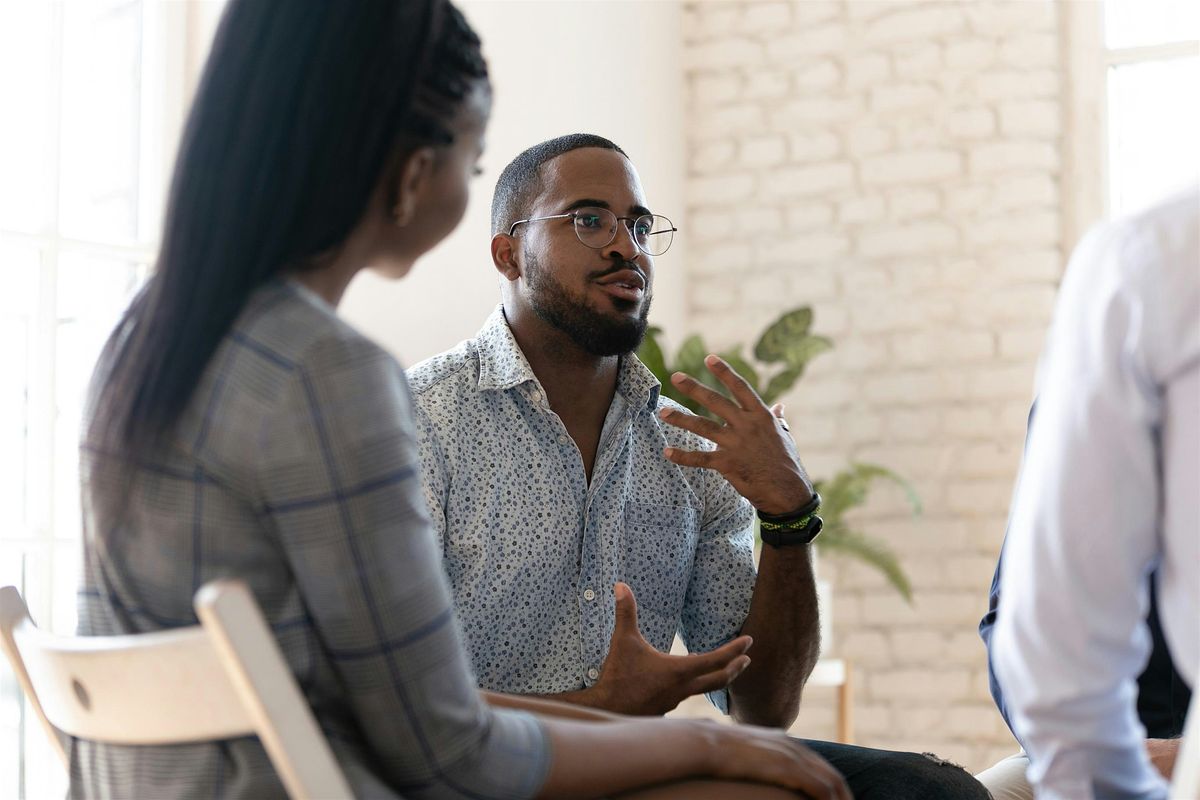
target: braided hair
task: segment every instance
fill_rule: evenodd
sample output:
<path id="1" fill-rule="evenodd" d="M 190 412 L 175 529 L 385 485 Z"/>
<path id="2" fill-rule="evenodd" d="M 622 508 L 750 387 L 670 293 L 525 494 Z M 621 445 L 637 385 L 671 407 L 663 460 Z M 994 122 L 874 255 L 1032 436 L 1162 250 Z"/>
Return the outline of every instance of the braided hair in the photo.
<path id="1" fill-rule="evenodd" d="M 457 8 L 447 3 L 444 7 L 445 17 L 441 24 L 441 34 L 431 52 L 432 69 L 428 70 L 417 88 L 411 107 L 403 125 L 409 132 L 428 141 L 448 145 L 454 142 L 447 123 L 475 85 L 488 80 L 487 65 L 482 55 L 480 39 Z"/>
<path id="2" fill-rule="evenodd" d="M 160 253 L 153 276 L 125 313 L 106 346 L 94 381 L 86 445 L 116 457 L 118 466 L 141 462 L 166 442 L 215 351 L 254 290 L 291 268 L 308 263 L 343 243 L 367 209 L 373 191 L 400 150 L 451 143 L 450 122 L 476 83 L 488 81 L 480 41 L 460 12 L 447 0 L 289 0 L 285 2 L 231 0 L 223 15 L 184 130 L 169 193 Z"/>

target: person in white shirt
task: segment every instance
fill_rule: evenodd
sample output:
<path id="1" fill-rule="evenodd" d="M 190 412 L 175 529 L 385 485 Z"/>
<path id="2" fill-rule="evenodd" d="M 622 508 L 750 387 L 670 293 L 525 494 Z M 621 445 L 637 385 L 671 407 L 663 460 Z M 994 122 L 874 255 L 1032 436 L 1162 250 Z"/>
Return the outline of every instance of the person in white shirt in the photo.
<path id="1" fill-rule="evenodd" d="M 1043 799 L 1167 798 L 1167 784 L 1153 768 L 1144 746 L 1145 732 L 1136 715 L 1136 678 L 1149 655 L 1150 637 L 1145 624 L 1150 574 L 1157 568 L 1159 609 L 1167 642 L 1178 671 L 1194 690 L 1200 665 L 1200 194 L 1194 189 L 1134 217 L 1096 228 L 1080 243 L 1067 270 L 1041 368 L 1037 419 L 1033 422 L 1005 548 L 1001 590 L 1005 607 L 997 622 L 991 657 L 1016 730 L 1030 757 L 1029 777 Z"/>

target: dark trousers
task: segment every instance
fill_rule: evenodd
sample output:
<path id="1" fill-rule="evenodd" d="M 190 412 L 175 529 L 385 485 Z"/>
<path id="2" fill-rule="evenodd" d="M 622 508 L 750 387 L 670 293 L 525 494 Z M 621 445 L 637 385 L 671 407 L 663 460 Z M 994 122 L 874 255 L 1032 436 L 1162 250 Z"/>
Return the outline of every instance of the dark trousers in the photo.
<path id="1" fill-rule="evenodd" d="M 855 800 L 989 800 L 989 793 L 969 773 L 959 766 L 930 756 L 914 753 L 889 751 L 844 744 L 810 740 L 799 740 L 806 746 L 824 758 L 844 776 Z"/>

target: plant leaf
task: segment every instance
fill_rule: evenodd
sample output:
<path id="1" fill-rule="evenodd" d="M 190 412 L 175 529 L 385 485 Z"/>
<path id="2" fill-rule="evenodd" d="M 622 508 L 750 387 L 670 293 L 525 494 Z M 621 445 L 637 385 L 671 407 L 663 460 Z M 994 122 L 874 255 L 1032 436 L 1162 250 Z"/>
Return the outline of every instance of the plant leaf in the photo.
<path id="1" fill-rule="evenodd" d="M 881 572 L 908 604 L 912 606 L 912 595 L 911 584 L 898 559 L 892 550 L 882 542 L 867 537 L 840 524 L 825 525 L 821 533 L 814 542 L 822 554 L 849 556 L 862 561 Z"/>
<path id="2" fill-rule="evenodd" d="M 867 498 L 871 483 L 882 478 L 896 484 L 905 492 L 915 514 L 920 514 L 922 510 L 921 500 L 912 485 L 893 471 L 879 465 L 864 463 L 852 463 L 849 467 L 839 472 L 830 479 L 817 482 L 816 487 L 822 498 L 821 513 L 826 522 L 840 523 L 843 513 L 862 504 Z"/>
<path id="3" fill-rule="evenodd" d="M 677 354 L 674 366 L 674 371 L 680 371 L 700 380 L 702 373 L 707 372 L 704 366 L 703 361 L 708 352 L 703 341 L 699 335 L 693 334 L 683 342 Z"/>
<path id="4" fill-rule="evenodd" d="M 789 367 L 776 374 L 770 379 L 762 397 L 764 403 L 770 405 L 791 388 L 803 373 L 803 366 L 798 367 Z"/>
<path id="5" fill-rule="evenodd" d="M 767 363 L 776 363 L 785 361 L 789 344 L 808 335 L 813 319 L 813 313 L 810 307 L 800 307 L 782 315 L 764 331 L 754 348 L 754 355 L 760 361 Z"/>
<path id="6" fill-rule="evenodd" d="M 815 335 L 805 335 L 804 337 L 788 344 L 784 354 L 786 363 L 790 367 L 803 369 L 813 358 L 833 348 L 833 342 L 826 337 Z"/>
<path id="7" fill-rule="evenodd" d="M 914 515 L 922 514 L 923 506 L 920 497 L 911 483 L 893 471 L 880 465 L 861 462 L 853 462 L 850 467 L 851 471 L 861 480 L 872 482 L 876 480 L 886 480 L 898 486 L 905 494 L 913 510 Z"/>

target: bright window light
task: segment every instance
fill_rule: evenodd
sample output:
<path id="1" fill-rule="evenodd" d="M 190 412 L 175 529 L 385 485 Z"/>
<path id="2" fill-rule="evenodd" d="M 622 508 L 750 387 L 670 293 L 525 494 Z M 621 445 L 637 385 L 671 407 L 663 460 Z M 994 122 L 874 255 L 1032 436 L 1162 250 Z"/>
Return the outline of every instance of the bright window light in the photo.
<path id="1" fill-rule="evenodd" d="M 1200 84 L 1200 4 L 1192 0 L 1105 0 L 1105 58 L 1107 66 L 1107 141 L 1108 209 L 1111 217 L 1133 212 L 1182 189 L 1200 183 Z"/>

